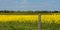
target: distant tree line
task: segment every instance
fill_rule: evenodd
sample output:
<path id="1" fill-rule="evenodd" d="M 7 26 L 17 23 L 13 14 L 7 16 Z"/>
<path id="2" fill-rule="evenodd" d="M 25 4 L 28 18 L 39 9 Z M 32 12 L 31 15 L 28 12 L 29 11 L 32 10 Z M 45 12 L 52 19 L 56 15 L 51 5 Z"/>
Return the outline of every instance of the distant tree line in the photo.
<path id="1" fill-rule="evenodd" d="M 1 9 L 0 13 L 60 13 L 60 11 L 10 11 L 6 10 L 2 11 Z"/>

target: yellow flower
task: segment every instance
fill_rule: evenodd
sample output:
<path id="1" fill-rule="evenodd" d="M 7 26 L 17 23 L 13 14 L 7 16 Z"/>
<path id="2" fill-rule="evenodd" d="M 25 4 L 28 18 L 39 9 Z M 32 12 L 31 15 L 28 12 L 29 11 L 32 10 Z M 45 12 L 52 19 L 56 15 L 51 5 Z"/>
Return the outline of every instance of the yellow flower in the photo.
<path id="1" fill-rule="evenodd" d="M 0 15 L 0 21 L 18 21 L 16 20 L 23 21 L 37 21 L 37 15 Z"/>

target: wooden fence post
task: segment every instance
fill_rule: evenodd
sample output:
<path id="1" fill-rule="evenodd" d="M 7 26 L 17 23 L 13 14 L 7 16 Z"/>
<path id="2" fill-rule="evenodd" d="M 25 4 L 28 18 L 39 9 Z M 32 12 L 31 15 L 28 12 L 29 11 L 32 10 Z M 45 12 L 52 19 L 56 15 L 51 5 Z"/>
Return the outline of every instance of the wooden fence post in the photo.
<path id="1" fill-rule="evenodd" d="M 38 17 L 38 30 L 42 30 L 41 27 L 41 14 L 39 12 Z"/>

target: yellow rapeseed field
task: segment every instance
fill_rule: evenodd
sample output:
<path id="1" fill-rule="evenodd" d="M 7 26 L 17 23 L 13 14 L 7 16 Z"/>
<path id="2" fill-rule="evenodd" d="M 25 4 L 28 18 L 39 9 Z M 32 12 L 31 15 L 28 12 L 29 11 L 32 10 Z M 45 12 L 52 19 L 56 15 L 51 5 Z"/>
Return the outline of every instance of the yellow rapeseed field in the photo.
<path id="1" fill-rule="evenodd" d="M 24 21 L 37 21 L 37 17 L 39 16 L 36 15 L 0 15 L 0 21 L 17 21 L 15 20 Z"/>
<path id="2" fill-rule="evenodd" d="M 55 15 L 42 15 L 41 17 L 41 21 L 44 22 L 48 22 L 48 23 L 52 22 L 56 23 L 60 23 L 60 15 L 59 15 L 53 14 Z"/>
<path id="3" fill-rule="evenodd" d="M 30 21 L 35 22 L 33 21 L 38 21 L 38 15 L 0 15 L 0 21 L 17 21 L 15 20 L 24 21 Z M 44 22 L 48 22 L 49 23 L 54 21 L 56 23 L 60 23 L 60 15 L 58 14 L 59 15 L 54 14 L 52 15 L 41 15 L 41 21 Z"/>

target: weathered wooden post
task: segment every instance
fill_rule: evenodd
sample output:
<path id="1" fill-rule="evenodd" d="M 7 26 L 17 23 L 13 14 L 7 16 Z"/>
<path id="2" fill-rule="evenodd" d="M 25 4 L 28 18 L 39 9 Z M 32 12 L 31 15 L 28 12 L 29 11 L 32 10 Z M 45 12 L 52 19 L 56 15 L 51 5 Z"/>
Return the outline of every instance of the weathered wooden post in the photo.
<path id="1" fill-rule="evenodd" d="M 42 30 L 41 27 L 41 13 L 39 13 L 38 16 L 38 30 Z"/>

